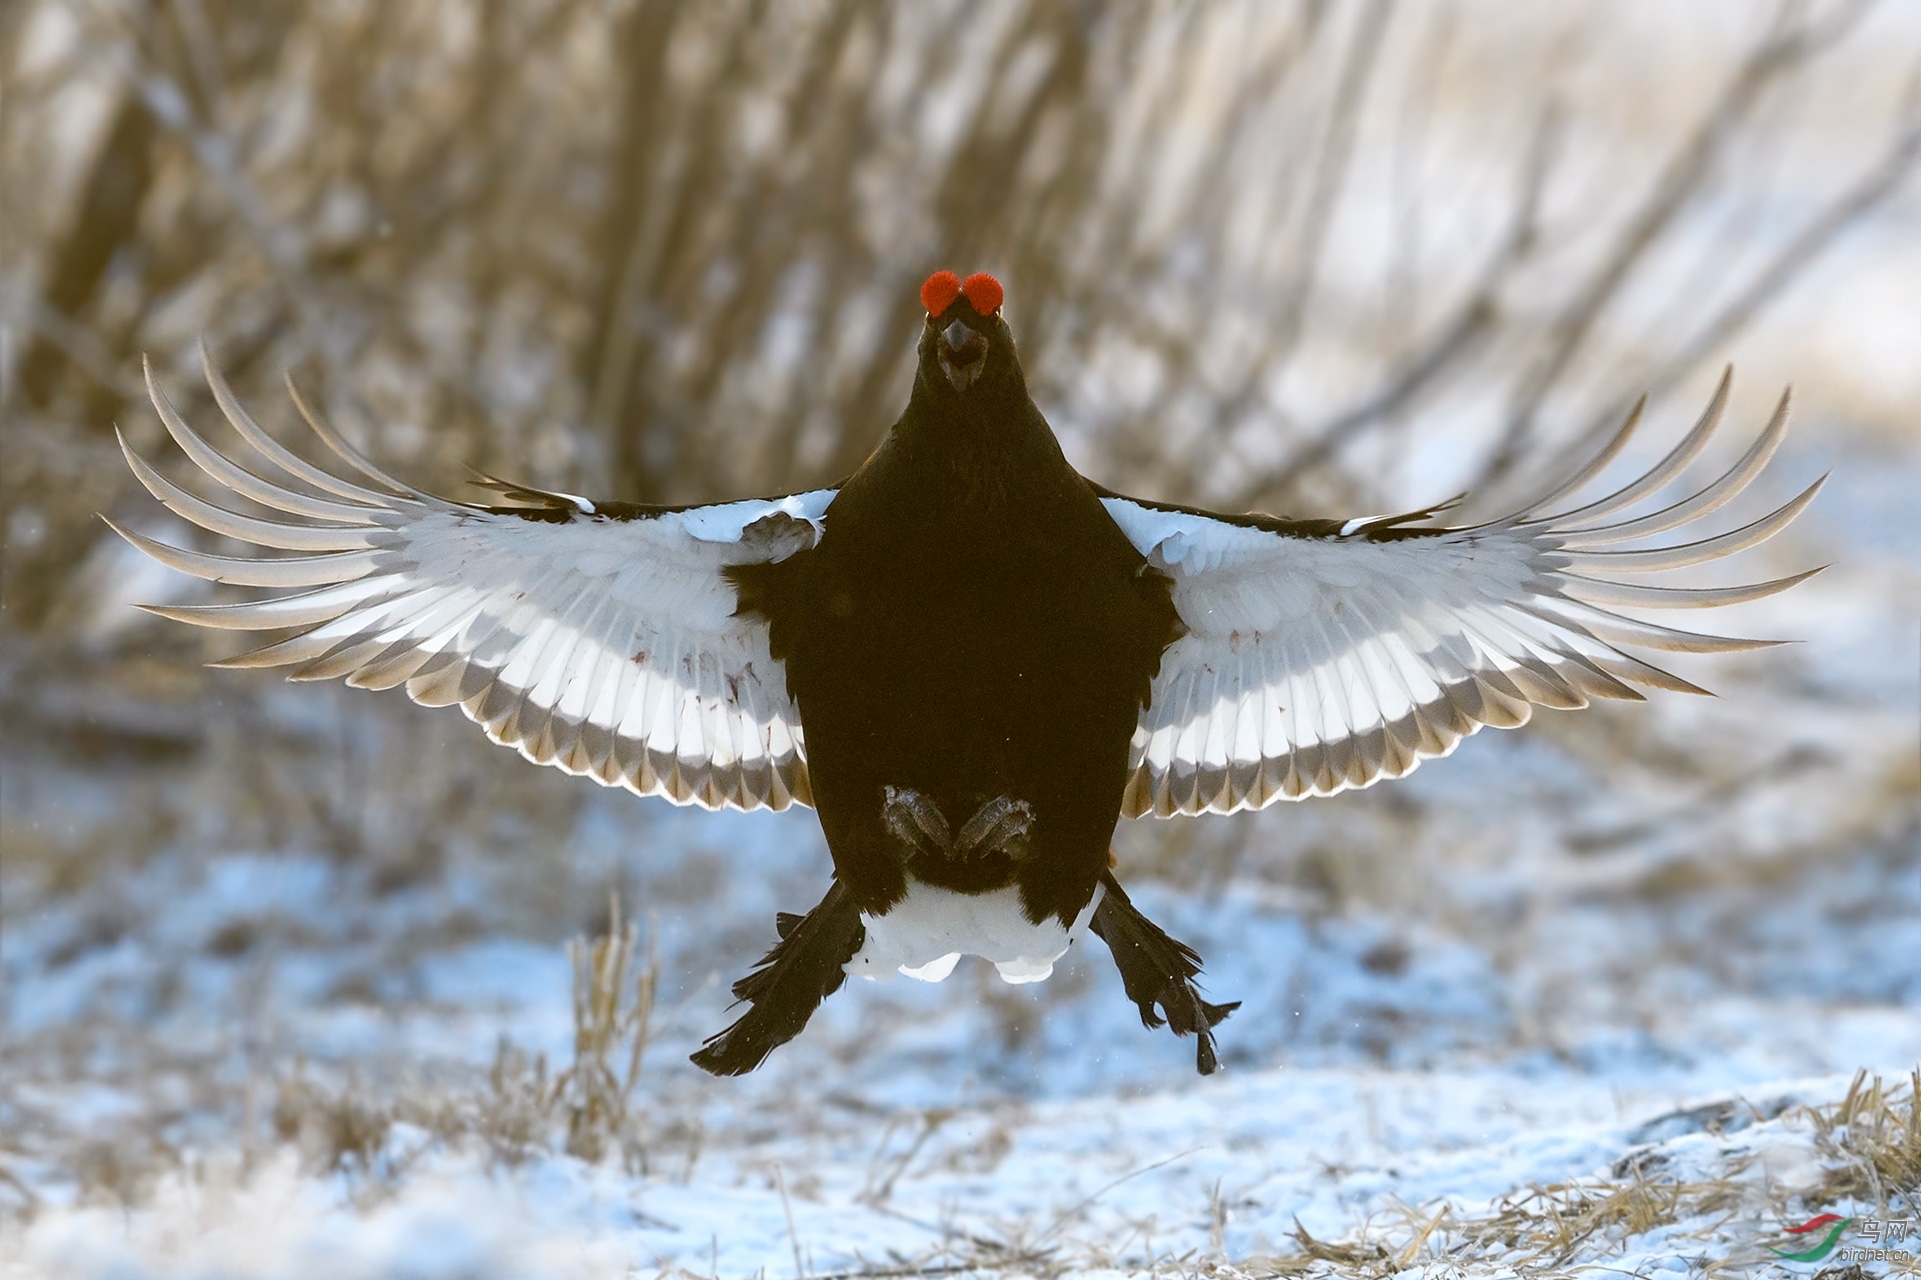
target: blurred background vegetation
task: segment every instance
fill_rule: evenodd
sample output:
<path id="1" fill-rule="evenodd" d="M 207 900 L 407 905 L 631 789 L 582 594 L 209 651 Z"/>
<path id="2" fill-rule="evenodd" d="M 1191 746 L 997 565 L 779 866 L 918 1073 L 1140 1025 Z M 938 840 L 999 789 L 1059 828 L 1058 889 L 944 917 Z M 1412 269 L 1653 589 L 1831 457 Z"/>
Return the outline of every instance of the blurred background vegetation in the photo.
<path id="1" fill-rule="evenodd" d="M 415 867 L 457 837 L 518 847 L 520 824 L 563 826 L 585 788 L 543 778 L 405 706 L 354 707 L 352 722 L 269 714 L 273 680 L 196 670 L 235 638 L 156 625 L 125 606 L 202 589 L 140 564 L 94 517 L 175 533 L 120 463 L 112 429 L 164 457 L 138 382 L 143 352 L 191 418 L 209 408 L 195 368 L 203 335 L 255 410 L 280 421 L 289 370 L 382 462 L 424 486 L 459 493 L 466 467 L 596 496 L 689 502 L 812 487 L 854 468 L 903 404 L 917 328 L 916 283 L 937 266 L 999 273 L 1035 393 L 1082 470 L 1122 490 L 1241 508 L 1338 514 L 1540 482 L 1645 390 L 1672 417 L 1741 342 L 1754 354 L 1738 416 L 1796 377 L 1820 415 L 1902 436 L 1921 402 L 1914 357 L 1884 350 L 1916 334 L 1912 296 L 1875 246 L 1913 237 L 1921 127 L 1912 10 L 1854 2 L 1705 6 L 1677 24 L 1662 5 L 1008 3 L 938 4 L 501 0 L 437 3 L 31 0 L 0 15 L 5 114 L 0 129 L 0 408 L 5 422 L 0 691 L 11 743 L 113 773 L 112 804 L 20 804 L 5 815 L 12 874 L 72 878 L 102 840 L 125 856 L 183 830 L 226 844 L 290 839 Z"/>
<path id="2" fill-rule="evenodd" d="M 56 751 L 172 760 L 260 737 L 245 725 L 265 681 L 200 682 L 191 660 L 232 639 L 153 627 L 124 605 L 194 589 L 143 568 L 107 535 L 96 512 L 152 529 L 159 516 L 116 456 L 114 425 L 151 454 L 161 436 L 137 386 L 143 352 L 190 416 L 207 409 L 195 349 L 204 335 L 244 397 L 274 422 L 289 369 L 374 456 L 417 483 L 457 493 L 467 467 L 596 496 L 685 502 L 805 488 L 851 471 L 905 402 L 922 276 L 937 266 L 999 273 L 1035 392 L 1081 469 L 1124 491 L 1301 514 L 1356 510 L 1539 482 L 1643 392 L 1694 391 L 1744 337 L 1759 355 L 1736 412 L 1798 377 L 1825 414 L 1908 432 L 1920 397 L 1912 354 L 1875 357 L 1873 329 L 1905 304 L 1879 265 L 1825 273 L 1818 311 L 1857 327 L 1811 334 L 1804 318 L 1751 337 L 1837 248 L 1912 231 L 1921 136 L 1911 13 L 1852 1 L 1704 6 L 1677 24 L 1663 6 L 1446 4 L 927 3 L 598 0 L 253 4 L 229 0 L 23 0 L 0 13 L 5 116 L 0 126 L 0 413 L 4 413 L 4 712 Z M 270 792 L 253 745 L 240 797 Z"/>
<path id="3" fill-rule="evenodd" d="M 546 486 L 627 499 L 694 501 L 811 487 L 854 468 L 905 402 L 922 276 L 937 266 L 999 273 L 1034 389 L 1080 468 L 1113 486 L 1155 496 L 1313 515 L 1518 487 L 1564 465 L 1641 392 L 1694 391 L 1741 342 L 1757 355 L 1741 412 L 1795 376 L 1823 415 L 1896 436 L 1912 431 L 1917 387 L 1912 293 L 1876 247 L 1913 238 L 1921 131 L 1912 10 L 1854 2 L 1705 6 L 1677 24 L 1662 5 L 1008 3 L 936 4 L 497 0 L 438 3 L 23 0 L 0 15 L 5 114 L 0 127 L 0 407 L 5 423 L 1 698 L 12 744 L 116 766 L 153 821 L 100 838 L 139 845 L 183 824 L 287 825 L 342 851 L 375 843 L 407 861 L 473 819 L 476 767 L 552 822 L 579 794 L 466 745 L 434 790 L 406 707 L 355 712 L 389 728 L 417 793 L 360 799 L 383 770 L 379 733 L 262 719 L 270 681 L 194 670 L 233 638 L 154 626 L 125 605 L 198 589 L 140 565 L 94 517 L 167 528 L 116 455 L 114 425 L 152 454 L 160 432 L 138 389 L 143 352 L 192 417 L 209 406 L 194 369 L 203 335 L 244 395 L 274 422 L 289 369 L 373 455 L 419 484 L 457 492 L 469 466 Z M 39 848 L 57 879 L 89 840 L 83 806 L 62 806 L 63 834 L 9 810 L 14 872 Z M 197 791 L 153 781 L 194 760 Z M 319 767 L 346 735 L 363 763 Z"/>

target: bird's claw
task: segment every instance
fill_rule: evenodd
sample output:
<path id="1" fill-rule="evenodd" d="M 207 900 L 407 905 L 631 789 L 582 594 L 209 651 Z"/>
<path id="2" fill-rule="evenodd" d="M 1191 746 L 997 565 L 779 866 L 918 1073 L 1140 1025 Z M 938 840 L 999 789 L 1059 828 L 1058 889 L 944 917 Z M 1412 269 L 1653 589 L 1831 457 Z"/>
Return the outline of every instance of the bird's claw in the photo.
<path id="1" fill-rule="evenodd" d="M 1212 1074 L 1220 1068 L 1212 1029 L 1239 1007 L 1239 1002 L 1215 1004 L 1203 1000 L 1195 981 L 1201 970 L 1200 958 L 1193 949 L 1166 934 L 1135 908 L 1110 870 L 1101 877 L 1105 891 L 1090 921 L 1093 932 L 1108 943 L 1128 996 L 1137 1004 L 1143 1024 L 1150 1029 L 1166 1024 L 1175 1035 L 1196 1037 L 1196 1069 L 1202 1075 Z"/>
<path id="2" fill-rule="evenodd" d="M 884 788 L 883 821 L 893 835 L 912 850 L 946 861 L 970 861 L 998 851 L 1019 862 L 1028 852 L 1027 837 L 1033 823 L 1033 809 L 1024 801 L 999 796 L 984 803 L 955 836 L 944 815 L 932 800 L 916 790 L 891 786 Z"/>
<path id="3" fill-rule="evenodd" d="M 967 859 L 993 852 L 1003 852 L 1018 862 L 1026 852 L 1027 836 L 1033 824 L 1033 811 L 1026 802 L 1005 797 L 997 797 L 988 801 L 963 825 L 955 843 L 957 856 Z"/>
<path id="4" fill-rule="evenodd" d="M 883 819 L 890 832 L 912 849 L 944 859 L 953 856 L 954 846 L 951 830 L 944 816 L 932 800 L 917 791 L 888 785 L 884 790 Z"/>

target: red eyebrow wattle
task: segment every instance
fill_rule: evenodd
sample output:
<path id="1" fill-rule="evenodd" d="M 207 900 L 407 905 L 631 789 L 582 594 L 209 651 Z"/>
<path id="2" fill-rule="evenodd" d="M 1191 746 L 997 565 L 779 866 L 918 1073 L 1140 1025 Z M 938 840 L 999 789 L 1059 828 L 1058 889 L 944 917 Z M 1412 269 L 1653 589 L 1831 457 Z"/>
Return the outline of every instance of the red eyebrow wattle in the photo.
<path id="1" fill-rule="evenodd" d="M 933 317 L 941 316 L 963 292 L 963 284 L 955 272 L 948 270 L 934 272 L 923 284 L 920 291 L 920 299 L 926 312 Z"/>
<path id="2" fill-rule="evenodd" d="M 976 273 L 967 278 L 959 288 L 978 314 L 985 316 L 991 315 L 1003 305 L 1004 291 L 997 279 L 987 273 Z"/>

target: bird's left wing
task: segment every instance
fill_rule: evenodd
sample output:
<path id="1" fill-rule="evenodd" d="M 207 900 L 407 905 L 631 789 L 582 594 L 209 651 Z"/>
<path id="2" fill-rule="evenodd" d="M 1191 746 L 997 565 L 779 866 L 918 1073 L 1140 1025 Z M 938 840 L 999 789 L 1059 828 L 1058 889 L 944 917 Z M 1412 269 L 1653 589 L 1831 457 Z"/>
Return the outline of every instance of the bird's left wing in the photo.
<path id="1" fill-rule="evenodd" d="M 1409 772 L 1424 758 L 1446 755 L 1481 726 L 1518 727 L 1537 706 L 1578 709 L 1597 697 L 1640 700 L 1634 685 L 1703 692 L 1624 651 L 1624 647 L 1718 653 L 1773 644 L 1675 630 L 1623 616 L 1615 608 L 1709 607 L 1752 600 L 1783 590 L 1811 574 L 1730 587 L 1674 587 L 1619 582 L 1617 576 L 1681 568 L 1753 546 L 1782 529 L 1813 498 L 1820 481 L 1768 516 L 1718 536 L 1650 550 L 1620 546 L 1689 524 L 1734 497 L 1764 468 L 1786 432 L 1788 398 L 1744 457 L 1706 489 L 1641 517 L 1616 518 L 1673 481 L 1705 445 L 1726 406 L 1726 377 L 1700 423 L 1657 467 L 1616 493 L 1572 510 L 1546 514 L 1598 475 L 1631 435 L 1639 409 L 1599 457 L 1558 489 L 1512 517 L 1472 527 L 1434 527 L 1434 510 L 1341 523 L 1226 516 L 1102 492 L 1106 509 L 1135 546 L 1173 581 L 1172 599 L 1188 631 L 1167 650 L 1136 730 L 1123 812 L 1128 816 L 1224 813 L 1361 786 Z"/>
<path id="2" fill-rule="evenodd" d="M 115 526 L 134 545 L 170 567 L 216 582 L 306 591 L 236 604 L 151 608 L 164 617 L 221 629 L 298 631 L 292 637 L 215 665 L 290 668 L 290 679 L 338 678 L 365 689 L 403 686 L 416 702 L 458 705 L 497 742 L 516 747 L 527 759 L 636 791 L 706 808 L 777 809 L 811 801 L 800 720 L 762 621 L 735 616 L 736 592 L 724 573 L 729 566 L 776 561 L 814 543 L 834 490 L 689 508 L 610 505 L 492 482 L 516 506 L 475 506 L 434 497 L 383 474 L 300 404 L 315 433 L 373 485 L 351 482 L 295 456 L 256 426 L 208 361 L 208 382 L 228 422 L 278 474 L 270 480 L 225 456 L 192 431 L 148 376 L 148 391 L 169 434 L 197 465 L 228 490 L 298 519 L 293 523 L 260 519 L 216 506 L 176 486 L 121 443 L 133 472 L 173 512 L 212 532 L 296 556 L 235 558 L 176 548 Z"/>

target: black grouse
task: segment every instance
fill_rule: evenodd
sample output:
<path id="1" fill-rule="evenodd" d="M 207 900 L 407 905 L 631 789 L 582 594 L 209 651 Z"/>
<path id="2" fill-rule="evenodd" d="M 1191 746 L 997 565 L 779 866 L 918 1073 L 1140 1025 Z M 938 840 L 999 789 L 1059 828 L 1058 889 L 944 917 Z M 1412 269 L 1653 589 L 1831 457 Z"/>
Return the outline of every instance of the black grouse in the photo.
<path id="1" fill-rule="evenodd" d="M 1791 522 L 1821 485 L 1734 531 L 1669 547 L 1622 546 L 1690 524 L 1739 494 L 1767 464 L 1786 432 L 1787 397 L 1744 457 L 1701 491 L 1634 517 L 1622 515 L 1669 485 L 1701 451 L 1722 417 L 1727 377 L 1694 429 L 1649 473 L 1599 500 L 1557 512 L 1622 450 L 1640 413 L 1578 474 L 1514 516 L 1470 527 L 1440 527 L 1432 510 L 1344 521 L 1230 515 L 1116 495 L 1075 472 L 1028 392 L 994 278 L 938 272 L 921 288 L 926 317 L 909 404 L 870 459 L 835 488 L 692 508 L 600 502 L 489 480 L 497 506 L 449 502 L 389 478 L 293 396 L 313 431 L 365 480 L 352 482 L 300 459 L 259 428 L 205 360 L 217 406 L 273 477 L 241 466 L 190 430 L 148 375 L 151 399 L 172 439 L 217 483 L 296 522 L 262 519 L 206 503 L 126 451 L 135 476 L 169 509 L 210 531 L 297 555 L 229 558 L 121 534 L 165 565 L 220 583 L 303 590 L 261 600 L 152 610 L 196 625 L 293 633 L 221 666 L 291 666 L 290 677 L 405 690 L 424 705 L 457 704 L 493 738 L 535 761 L 682 804 L 749 809 L 815 806 L 834 861 L 833 883 L 811 911 L 777 918 L 778 942 L 733 992 L 748 1009 L 693 1057 L 715 1074 L 747 1073 L 800 1030 L 848 975 L 942 980 L 963 954 L 986 957 L 1009 983 L 1039 981 L 1085 930 L 1104 939 L 1145 1024 L 1196 1037 L 1198 1070 L 1217 1069 L 1212 1028 L 1236 1007 L 1201 997 L 1199 956 L 1141 915 L 1114 876 L 1109 844 L 1119 817 L 1233 812 L 1397 778 L 1485 726 L 1520 726 L 1537 706 L 1576 709 L 1595 697 L 1641 699 L 1633 685 L 1701 692 L 1624 649 L 1724 652 L 1770 643 L 1674 631 L 1615 611 L 1752 601 L 1810 575 L 1730 587 L 1645 586 L 1618 577 L 1691 565 L 1758 544 Z"/>

